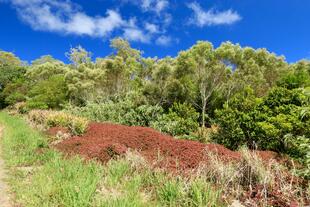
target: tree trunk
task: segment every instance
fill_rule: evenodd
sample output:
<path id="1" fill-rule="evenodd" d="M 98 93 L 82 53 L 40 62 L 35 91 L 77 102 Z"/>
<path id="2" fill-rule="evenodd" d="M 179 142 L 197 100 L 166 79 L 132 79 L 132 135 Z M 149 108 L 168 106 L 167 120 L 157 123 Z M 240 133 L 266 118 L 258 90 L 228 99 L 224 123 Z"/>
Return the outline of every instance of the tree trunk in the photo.
<path id="1" fill-rule="evenodd" d="M 205 99 L 203 100 L 202 101 L 202 105 L 203 103 L 202 108 L 202 127 L 205 128 L 205 117 L 206 103 Z"/>

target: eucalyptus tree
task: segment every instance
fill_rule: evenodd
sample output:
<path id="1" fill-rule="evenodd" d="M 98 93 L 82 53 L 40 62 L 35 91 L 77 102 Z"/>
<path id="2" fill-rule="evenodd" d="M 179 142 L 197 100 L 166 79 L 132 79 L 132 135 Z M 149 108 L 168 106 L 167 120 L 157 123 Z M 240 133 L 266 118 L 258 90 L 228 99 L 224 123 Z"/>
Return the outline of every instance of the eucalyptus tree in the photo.
<path id="1" fill-rule="evenodd" d="M 19 57 L 18 57 L 13 53 L 5 51 L 0 50 L 0 66 L 8 65 L 13 66 L 21 66 L 22 64 L 22 62 Z"/>
<path id="2" fill-rule="evenodd" d="M 229 71 L 226 65 L 217 58 L 216 53 L 213 46 L 210 42 L 198 41 L 193 47 L 186 51 L 181 52 L 177 58 L 177 66 L 175 71 L 175 75 L 177 79 L 182 79 L 181 84 L 189 89 L 187 91 L 191 91 L 190 95 L 196 95 L 192 92 L 197 92 L 198 98 L 191 97 L 191 102 L 201 110 L 202 126 L 205 126 L 205 122 L 207 105 L 213 95 L 218 92 L 222 90 Z"/>
<path id="3" fill-rule="evenodd" d="M 74 68 L 76 68 L 81 64 L 87 64 L 91 63 L 91 52 L 88 51 L 81 46 L 79 44 L 79 46 L 72 48 L 70 48 L 70 51 L 66 53 L 66 55 L 72 64 Z"/>
<path id="4" fill-rule="evenodd" d="M 149 99 L 151 103 L 155 104 L 166 105 L 172 105 L 174 101 L 173 100 L 173 96 L 174 95 L 170 94 L 171 90 L 171 85 L 173 82 L 173 73 L 175 65 L 175 59 L 174 59 L 170 57 L 168 57 L 161 59 L 157 60 L 153 60 L 152 64 L 150 68 L 149 74 L 146 78 L 145 85 L 144 84 L 143 94 Z"/>
<path id="5" fill-rule="evenodd" d="M 30 82 L 36 82 L 46 80 L 50 77 L 56 75 L 62 75 L 64 76 L 70 69 L 68 66 L 62 63 L 57 61 L 52 61 L 54 62 L 47 62 L 40 64 L 36 64 L 37 62 L 36 63 L 31 65 L 27 70 L 26 77 L 28 78 Z"/>
<path id="6" fill-rule="evenodd" d="M 221 61 L 232 69 L 233 73 L 231 76 L 232 80 L 227 87 L 229 91 L 229 97 L 238 92 L 242 91 L 246 86 L 250 86 L 254 91 L 256 95 L 261 96 L 265 95 L 268 91 L 270 89 L 275 86 L 280 77 L 288 70 L 288 65 L 284 58 L 284 57 L 269 52 L 265 49 L 258 49 L 256 50 L 250 47 L 246 47 L 242 48 L 239 44 L 233 44 L 230 42 L 225 42 L 220 45 L 216 50 L 217 56 Z"/>
<path id="7" fill-rule="evenodd" d="M 141 66 L 141 59 L 142 59 L 140 51 L 132 48 L 129 43 L 125 40 L 120 38 L 115 39 L 111 40 L 110 46 L 113 50 L 113 54 L 105 58 L 97 58 L 95 65 L 100 68 L 104 68 L 106 77 L 106 86 L 108 95 L 118 95 L 126 93 L 134 88 L 134 80 L 138 77 Z"/>
<path id="8" fill-rule="evenodd" d="M 54 58 L 50 55 L 44 55 L 40 57 L 41 58 L 36 59 L 30 63 L 33 65 L 39 65 L 47 63 L 58 64 L 64 64 L 63 62 Z"/>

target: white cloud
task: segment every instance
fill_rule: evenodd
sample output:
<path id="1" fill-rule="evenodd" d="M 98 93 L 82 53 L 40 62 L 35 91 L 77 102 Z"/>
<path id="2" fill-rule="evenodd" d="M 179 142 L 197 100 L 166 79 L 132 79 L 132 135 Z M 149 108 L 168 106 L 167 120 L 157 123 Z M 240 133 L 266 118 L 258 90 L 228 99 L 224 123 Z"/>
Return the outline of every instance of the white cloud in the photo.
<path id="1" fill-rule="evenodd" d="M 159 15 L 164 11 L 169 8 L 169 1 L 167 0 L 121 0 L 122 2 L 131 3 L 138 6 L 142 9 L 143 12 L 154 12 Z"/>
<path id="2" fill-rule="evenodd" d="M 229 25 L 241 20 L 241 16 L 236 12 L 232 10 L 228 10 L 220 12 L 215 11 L 211 9 L 207 11 L 203 10 L 201 7 L 197 2 L 193 2 L 193 3 L 188 4 L 188 7 L 193 10 L 194 14 L 192 18 L 190 19 L 190 23 L 196 25 L 200 27 L 216 25 L 225 25 L 223 24 Z"/>
<path id="3" fill-rule="evenodd" d="M 154 11 L 158 14 L 159 14 L 169 6 L 169 2 L 166 0 L 157 0 L 155 4 Z"/>
<path id="4" fill-rule="evenodd" d="M 159 30 L 159 27 L 156 25 L 155 24 L 146 22 L 145 24 L 145 28 L 148 32 L 153 34 L 161 32 Z"/>
<path id="5" fill-rule="evenodd" d="M 100 37 L 98 38 L 106 37 L 114 31 L 121 31 L 124 37 L 131 41 L 137 41 L 145 43 L 150 41 L 151 37 L 149 33 L 154 33 L 158 28 L 151 24 L 144 30 L 139 28 L 136 23 L 136 19 L 132 18 L 129 20 L 124 20 L 120 14 L 120 13 L 114 10 L 107 10 L 105 16 L 90 16 L 85 13 L 75 4 L 68 0 L 67 1 L 53 0 L 11 0 L 10 2 L 17 11 L 18 14 L 22 21 L 29 25 L 35 30 L 54 32 L 64 34 L 85 35 L 93 37 Z"/>
<path id="6" fill-rule="evenodd" d="M 124 38 L 125 38 L 130 41 L 133 41 L 145 43 L 149 43 L 151 38 L 152 37 L 148 34 L 145 34 L 141 29 L 137 28 L 125 28 L 124 31 L 124 35 L 123 33 Z"/>
<path id="7" fill-rule="evenodd" d="M 172 38 L 168 36 L 163 35 L 161 36 L 156 39 L 156 44 L 162 46 L 169 46 L 171 44 L 172 40 Z"/>
<path id="8" fill-rule="evenodd" d="M 87 14 L 79 5 L 74 3 L 70 0 L 0 0 L 0 4 L 2 2 L 10 3 L 15 8 L 20 19 L 34 30 L 51 32 L 68 35 L 88 36 L 98 38 L 107 38 L 114 33 L 121 35 L 128 40 L 145 43 L 149 43 L 153 42 L 158 45 L 167 46 L 174 40 L 171 37 L 166 35 L 166 27 L 168 27 L 172 20 L 172 16 L 165 11 L 169 6 L 169 0 L 133 0 L 129 2 L 138 2 L 143 11 L 149 11 L 156 14 L 156 18 L 149 21 L 142 20 L 140 23 L 136 17 L 132 17 L 128 19 L 123 18 L 119 11 L 110 9 L 107 9 L 104 15 L 92 16 Z M 162 21 L 157 19 L 162 17 Z"/>
<path id="9" fill-rule="evenodd" d="M 11 0 L 12 5 L 16 8 L 19 16 L 23 21 L 31 26 L 35 30 L 55 32 L 67 34 L 84 35 L 88 35 L 94 37 L 104 37 L 116 29 L 120 28 L 124 25 L 126 21 L 122 19 L 121 15 L 117 11 L 111 10 L 107 10 L 106 15 L 102 16 L 93 17 L 86 14 L 78 9 L 78 6 L 69 1 L 60 1 L 56 0 L 52 1 L 48 0 Z"/>

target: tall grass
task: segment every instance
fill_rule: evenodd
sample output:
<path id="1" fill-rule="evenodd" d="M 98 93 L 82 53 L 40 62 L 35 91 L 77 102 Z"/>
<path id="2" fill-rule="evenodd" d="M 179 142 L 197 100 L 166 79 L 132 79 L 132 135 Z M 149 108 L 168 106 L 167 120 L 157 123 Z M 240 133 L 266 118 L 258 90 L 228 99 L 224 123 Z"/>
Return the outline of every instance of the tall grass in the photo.
<path id="1" fill-rule="evenodd" d="M 104 176 L 99 190 L 100 194 L 96 201 L 96 205 L 103 206 L 173 206 L 221 206 L 225 205 L 221 201 L 221 190 L 214 188 L 204 177 L 183 177 L 166 173 L 160 170 L 151 168 L 137 152 L 128 151 L 125 157 L 118 160 L 111 160 L 105 169 Z"/>

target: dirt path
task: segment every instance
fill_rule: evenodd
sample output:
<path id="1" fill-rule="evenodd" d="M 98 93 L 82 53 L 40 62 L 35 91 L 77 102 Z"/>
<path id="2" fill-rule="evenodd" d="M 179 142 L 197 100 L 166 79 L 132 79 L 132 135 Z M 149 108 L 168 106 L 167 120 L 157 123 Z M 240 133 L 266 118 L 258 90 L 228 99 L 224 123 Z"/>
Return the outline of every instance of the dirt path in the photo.
<path id="1" fill-rule="evenodd" d="M 4 162 L 2 158 L 1 159 L 2 154 L 1 149 L 1 145 L 0 147 L 0 203 L 1 207 L 12 207 L 11 203 L 10 202 L 8 190 L 9 189 L 8 186 L 5 181 L 6 177 L 6 172 Z M 0 127 L 0 137 L 1 139 L 3 129 L 4 128 Z"/>

